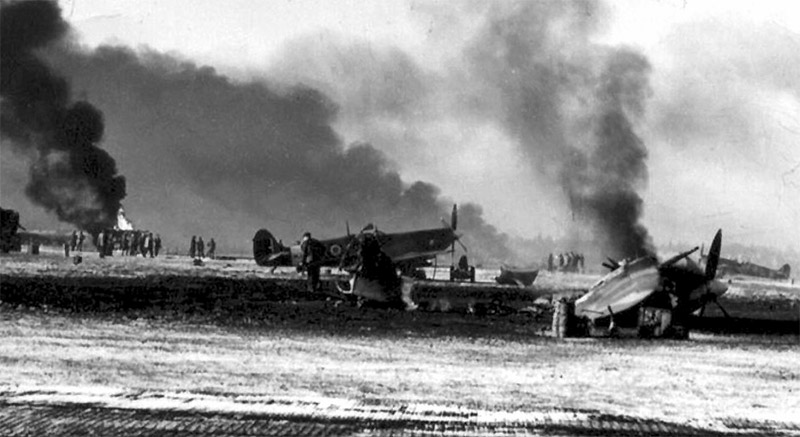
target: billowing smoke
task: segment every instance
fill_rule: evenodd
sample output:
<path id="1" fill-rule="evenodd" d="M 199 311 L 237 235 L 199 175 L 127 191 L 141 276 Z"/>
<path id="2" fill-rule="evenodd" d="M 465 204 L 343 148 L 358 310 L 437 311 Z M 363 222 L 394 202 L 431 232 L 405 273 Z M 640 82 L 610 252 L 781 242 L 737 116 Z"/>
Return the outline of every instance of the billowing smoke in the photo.
<path id="1" fill-rule="evenodd" d="M 125 195 L 125 179 L 117 174 L 116 163 L 108 153 L 97 147 L 104 134 L 104 122 L 102 113 L 88 102 L 72 100 L 67 80 L 55 73 L 40 57 L 39 51 L 65 38 L 69 26 L 61 19 L 59 7 L 54 3 L 43 0 L 0 4 L 0 90 L 1 100 L 0 125 L 3 135 L 31 159 L 29 183 L 24 190 L 32 201 L 56 213 L 59 219 L 93 233 L 114 225 L 121 200 Z"/>
<path id="2" fill-rule="evenodd" d="M 559 201 L 568 212 L 557 219 L 575 234 L 566 237 L 614 258 L 630 257 L 654 252 L 647 231 L 640 222 L 644 205 L 638 192 L 647 182 L 646 147 L 636 132 L 649 92 L 650 62 L 632 49 L 605 46 L 592 41 L 606 20 L 606 11 L 597 2 L 502 2 L 415 3 L 415 10 L 422 12 L 421 22 L 443 41 L 432 38 L 431 45 L 443 42 L 442 65 L 428 69 L 402 50 L 344 38 L 327 32 L 300 38 L 288 44 L 271 76 L 314 84 L 344 103 L 341 118 L 335 122 L 342 131 L 368 139 L 408 169 L 442 174 L 440 180 L 464 177 L 484 178 L 498 192 L 510 190 L 511 183 L 520 205 L 535 204 L 534 213 L 546 214 Z M 531 181 L 499 180 L 497 166 L 513 168 L 519 160 L 518 151 L 536 176 Z M 485 166 L 496 168 L 485 176 L 480 173 Z M 501 144 L 506 141 L 514 142 L 513 149 Z M 457 167 L 464 162 L 472 171 Z M 516 210 L 505 213 L 523 214 Z"/>
<path id="3" fill-rule="evenodd" d="M 371 220 L 384 230 L 403 230 L 435 226 L 449 214 L 451 203 L 433 183 L 401 179 L 401 174 L 427 178 L 431 173 L 438 184 L 465 176 L 496 191 L 518 193 L 520 204 L 534 204 L 542 210 L 557 210 L 552 203 L 560 199 L 577 220 L 575 227 L 590 227 L 605 255 L 624 258 L 653 251 L 647 232 L 641 225 L 642 200 L 637 193 L 647 183 L 647 152 L 636 130 L 649 92 L 650 64 L 636 51 L 596 44 L 593 36 L 606 20 L 603 8 L 595 2 L 512 2 L 418 5 L 430 15 L 454 14 L 431 22 L 443 23 L 449 58 L 434 68 L 399 48 L 323 34 L 307 36 L 291 42 L 259 81 L 239 81 L 174 56 L 147 50 L 104 46 L 91 51 L 65 43 L 47 47 L 46 59 L 105 111 L 112 150 L 129 174 L 137 174 L 127 203 L 138 224 L 187 239 L 194 233 L 216 232 L 217 241 L 247 241 L 257 227 L 269 226 L 275 235 L 290 239 L 306 229 L 323 236 L 343 233 L 347 221 L 355 229 Z M 510 260 L 509 237 L 485 222 L 482 207 L 461 204 L 459 226 L 472 255 L 481 254 L 486 261 Z M 497 180 L 498 171 L 483 172 L 483 167 L 512 168 L 522 162 L 536 171 L 534 180 Z M 521 213 L 492 210 L 497 216 Z"/>
<path id="4" fill-rule="evenodd" d="M 621 258 L 653 253 L 653 247 L 646 229 L 640 222 L 643 201 L 637 192 L 647 181 L 646 148 L 634 129 L 635 123 L 642 114 L 649 91 L 648 79 L 650 65 L 643 56 L 629 49 L 608 47 L 592 43 L 591 38 L 604 13 L 595 2 L 524 2 L 519 4 L 505 3 L 491 10 L 489 19 L 467 51 L 468 71 L 482 78 L 481 84 L 471 92 L 485 96 L 497 96 L 494 102 L 479 110 L 499 115 L 499 120 L 517 139 L 544 183 L 557 185 L 562 189 L 572 213 L 583 222 L 591 224 L 606 255 Z"/>
<path id="5" fill-rule="evenodd" d="M 618 258 L 654 254 L 652 243 L 645 227 L 639 222 L 642 212 L 642 200 L 637 191 L 647 179 L 646 157 L 647 153 L 642 140 L 635 134 L 630 117 L 641 116 L 643 100 L 647 89 L 646 75 L 650 68 L 648 62 L 638 54 L 626 51 L 616 51 L 607 58 L 605 68 L 600 77 L 597 97 L 599 108 L 593 129 L 594 148 L 579 168 L 565 167 L 562 176 L 572 206 L 580 214 L 590 218 L 600 231 L 599 235 L 604 239 L 604 247 L 613 248 L 610 255 Z M 582 156 L 578 153 L 572 156 Z"/>
<path id="6" fill-rule="evenodd" d="M 320 237 L 342 235 L 348 222 L 354 232 L 370 221 L 386 232 L 438 227 L 442 218 L 448 218 L 453 201 L 442 196 L 436 185 L 422 181 L 405 182 L 393 162 L 371 144 L 362 142 L 346 144 L 333 128 L 340 107 L 322 92 L 308 86 L 235 81 L 210 68 L 150 50 L 103 46 L 90 51 L 66 43 L 45 52 L 50 63 L 73 79 L 75 86 L 90 95 L 102 107 L 125 165 L 134 168 L 138 187 L 128 201 L 135 213 L 137 224 L 186 239 L 193 234 L 213 235 L 218 241 L 248 241 L 258 227 L 269 227 L 276 236 L 293 240 L 305 229 Z M 460 204 L 459 233 L 464 233 L 466 243 L 480 259 L 496 262 L 509 258 L 505 236 L 483 220 L 480 206 Z M 150 210 L 150 218 L 139 219 L 144 209 Z M 166 195 L 159 190 L 172 187 Z M 163 219 L 152 217 L 163 213 Z"/>

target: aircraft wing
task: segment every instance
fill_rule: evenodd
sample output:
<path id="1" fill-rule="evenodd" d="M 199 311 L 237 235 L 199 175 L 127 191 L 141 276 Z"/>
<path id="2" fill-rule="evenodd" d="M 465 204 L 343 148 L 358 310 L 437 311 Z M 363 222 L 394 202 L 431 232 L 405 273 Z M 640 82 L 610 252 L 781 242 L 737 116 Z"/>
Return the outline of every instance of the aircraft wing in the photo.
<path id="1" fill-rule="evenodd" d="M 589 292 L 576 301 L 575 306 L 576 315 L 587 317 L 592 320 L 610 315 L 610 311 L 616 313 L 626 310 L 638 304 L 654 293 L 659 284 L 660 275 L 657 267 L 652 265 L 636 267 L 638 266 L 623 266 L 612 272 L 591 288 Z"/>

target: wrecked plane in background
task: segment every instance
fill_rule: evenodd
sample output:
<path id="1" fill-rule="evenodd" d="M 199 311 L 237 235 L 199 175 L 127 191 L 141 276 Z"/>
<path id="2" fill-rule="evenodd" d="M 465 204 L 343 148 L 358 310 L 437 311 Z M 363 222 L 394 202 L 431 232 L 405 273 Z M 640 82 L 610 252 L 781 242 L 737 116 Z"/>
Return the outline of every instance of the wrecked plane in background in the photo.
<path id="1" fill-rule="evenodd" d="M 539 271 L 538 269 L 523 269 L 509 268 L 501 265 L 500 275 L 494 278 L 498 284 L 507 285 L 516 285 L 520 287 L 527 287 L 533 284 L 538 275 Z"/>
<path id="2" fill-rule="evenodd" d="M 336 238 L 319 240 L 325 248 L 325 254 L 320 264 L 329 267 L 338 267 L 351 273 L 350 289 L 340 289 L 343 293 L 352 294 L 380 302 L 401 301 L 399 290 L 401 282 L 397 269 L 402 275 L 417 278 L 424 278 L 424 273 L 420 268 L 431 266 L 431 262 L 437 255 L 453 251 L 456 242 L 463 245 L 456 234 L 457 224 L 457 208 L 454 204 L 450 224 L 443 220 L 445 226 L 440 228 L 394 233 L 383 233 L 370 224 L 357 235 L 350 234 L 349 229 L 347 235 Z M 266 229 L 258 230 L 253 239 L 253 254 L 257 265 L 269 267 L 291 266 L 300 267 L 302 259 L 302 251 L 300 245 L 285 246 Z"/>
<path id="3" fill-rule="evenodd" d="M 658 335 L 667 335 L 672 327 L 684 327 L 689 315 L 698 310 L 702 314 L 707 304 L 713 301 L 727 317 L 727 313 L 716 299 L 727 291 L 728 286 L 715 279 L 720 255 L 722 233 L 720 229 L 715 236 L 703 270 L 689 258 L 699 247 L 679 254 L 660 264 L 656 258 L 648 256 L 629 261 L 603 263 L 613 270 L 590 288 L 588 292 L 574 303 L 574 315 L 594 323 L 600 319 L 610 318 L 609 332 L 615 329 L 615 320 L 626 319 L 625 312 L 634 308 L 648 309 L 652 313 L 658 313 L 655 330 Z M 642 314 L 634 314 L 633 318 L 641 329 Z"/>
<path id="4" fill-rule="evenodd" d="M 776 270 L 748 262 L 742 262 L 735 260 L 723 258 L 719 258 L 718 273 L 719 277 L 747 276 L 771 279 L 776 280 L 790 280 L 791 270 L 789 263 L 783 265 L 780 269 Z M 705 265 L 708 258 L 701 249 L 700 262 L 701 265 Z"/>

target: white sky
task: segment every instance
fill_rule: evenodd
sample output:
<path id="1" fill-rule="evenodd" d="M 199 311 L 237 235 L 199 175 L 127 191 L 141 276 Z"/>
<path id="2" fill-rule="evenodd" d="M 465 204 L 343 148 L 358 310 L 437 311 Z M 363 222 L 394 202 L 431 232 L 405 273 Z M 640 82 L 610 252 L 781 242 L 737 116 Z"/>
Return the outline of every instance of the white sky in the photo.
<path id="1" fill-rule="evenodd" d="M 219 71 L 242 78 L 269 70 L 287 40 L 325 30 L 377 45 L 393 45 L 403 49 L 427 69 L 441 68 L 456 39 L 431 39 L 430 32 L 435 24 L 420 19 L 415 1 L 340 1 L 284 0 L 280 1 L 212 0 L 65 0 L 60 3 L 68 21 L 78 30 L 81 43 L 93 46 L 108 42 L 135 47 L 145 45 L 216 67 Z M 674 240 L 697 242 L 709 240 L 718 226 L 726 229 L 726 235 L 747 243 L 800 248 L 800 92 L 774 92 L 756 96 L 762 110 L 756 114 L 764 135 L 753 156 L 726 156 L 726 136 L 713 137 L 689 150 L 676 150 L 656 143 L 664 138 L 653 139 L 651 126 L 641 126 L 644 139 L 650 139 L 650 183 L 644 194 L 646 202 L 645 221 L 659 244 Z M 676 54 L 666 52 L 679 25 L 705 22 L 779 28 L 796 35 L 800 32 L 800 3 L 789 1 L 767 1 L 617 0 L 609 3 L 613 21 L 601 35 L 602 42 L 634 46 L 644 52 L 653 64 L 653 86 L 656 100 L 660 89 L 681 89 L 683 79 L 669 76 Z M 449 198 L 477 201 L 484 206 L 487 220 L 506 232 L 526 236 L 560 232 L 559 223 L 565 219 L 563 212 L 529 201 L 521 205 L 514 186 L 526 170 L 520 164 L 496 162 L 481 171 L 480 163 L 499 159 L 496 155 L 484 157 L 479 143 L 456 161 L 404 169 L 402 161 L 397 163 L 406 179 L 418 178 L 436 183 Z M 476 133 L 473 143 L 498 141 L 499 133 L 488 130 Z M 477 176 L 468 180 L 458 176 L 464 167 Z M 724 112 L 707 117 L 725 117 Z"/>

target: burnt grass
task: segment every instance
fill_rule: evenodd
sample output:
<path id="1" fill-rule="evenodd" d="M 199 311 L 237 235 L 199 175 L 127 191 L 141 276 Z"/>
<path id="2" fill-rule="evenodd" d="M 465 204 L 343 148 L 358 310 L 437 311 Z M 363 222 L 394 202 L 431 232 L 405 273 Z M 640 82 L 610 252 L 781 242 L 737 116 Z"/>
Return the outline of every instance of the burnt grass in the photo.
<path id="1" fill-rule="evenodd" d="M 482 301 L 474 312 L 459 311 L 443 312 L 421 310 L 410 312 L 392 306 L 364 303 L 336 294 L 334 282 L 326 281 L 322 293 L 305 292 L 305 280 L 293 278 L 228 278 L 208 276 L 154 275 L 139 277 L 88 276 L 72 277 L 14 275 L 2 274 L 0 278 L 0 312 L 34 311 L 70 315 L 128 320 L 141 318 L 215 325 L 248 329 L 283 329 L 335 334 L 494 337 L 512 337 L 541 335 L 552 326 L 552 311 L 549 305 L 533 305 L 534 299 L 523 292 L 508 289 L 494 290 L 489 286 L 478 291 Z M 709 304 L 704 317 L 693 317 L 692 329 L 714 333 L 743 334 L 797 335 L 800 330 L 800 309 L 797 302 L 787 299 L 749 299 L 723 296 L 719 302 L 732 317 L 727 317 L 713 304 Z M 439 293 L 458 292 L 459 286 L 427 287 L 423 284 L 415 289 L 415 294 L 430 296 Z M 528 306 L 532 311 L 518 312 Z"/>

